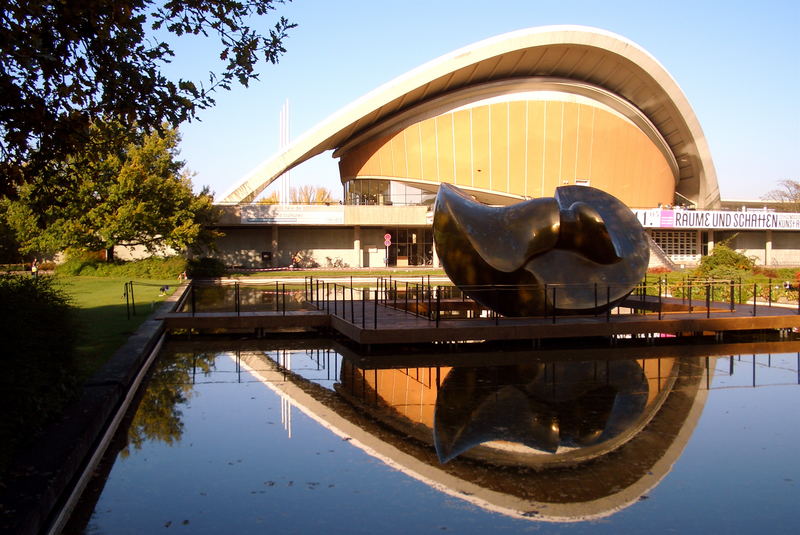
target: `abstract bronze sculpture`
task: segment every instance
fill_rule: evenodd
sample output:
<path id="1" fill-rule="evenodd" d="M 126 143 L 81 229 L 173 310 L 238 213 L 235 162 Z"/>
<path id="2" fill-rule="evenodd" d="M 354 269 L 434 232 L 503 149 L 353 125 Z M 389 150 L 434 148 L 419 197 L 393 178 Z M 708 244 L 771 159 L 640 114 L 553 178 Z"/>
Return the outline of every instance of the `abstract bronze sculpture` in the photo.
<path id="1" fill-rule="evenodd" d="M 625 298 L 645 276 L 649 258 L 648 242 L 644 231 L 634 214 L 618 199 L 600 190 L 584 186 L 557 187 L 555 197 L 529 200 L 505 207 L 493 207 L 476 202 L 456 187 L 442 183 L 436 199 L 433 228 L 436 251 L 449 278 L 468 295 L 485 306 L 505 316 L 521 316 L 552 313 L 573 314 L 607 310 Z"/>

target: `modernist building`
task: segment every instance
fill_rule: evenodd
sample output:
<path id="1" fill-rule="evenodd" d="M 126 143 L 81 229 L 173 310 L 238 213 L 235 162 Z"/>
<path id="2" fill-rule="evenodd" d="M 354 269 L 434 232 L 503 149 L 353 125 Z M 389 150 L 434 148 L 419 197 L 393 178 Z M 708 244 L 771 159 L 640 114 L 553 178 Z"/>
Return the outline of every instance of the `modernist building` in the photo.
<path id="1" fill-rule="evenodd" d="M 567 184 L 590 185 L 613 194 L 637 212 L 655 240 L 677 263 L 693 263 L 717 240 L 744 230 L 749 234 L 741 238 L 763 263 L 800 263 L 794 240 L 800 236 L 800 215 L 766 220 L 714 216 L 722 206 L 716 175 L 703 132 L 683 92 L 659 62 L 634 43 L 606 31 L 586 27 L 562 26 L 530 29 L 506 34 L 463 48 L 424 65 L 365 95 L 292 143 L 285 151 L 261 165 L 232 188 L 221 200 L 226 212 L 220 224 L 226 235 L 219 244 L 224 260 L 232 266 L 261 267 L 288 265 L 296 254 L 324 265 L 338 261 L 356 267 L 391 265 L 403 266 L 437 263 L 432 241 L 430 209 L 440 182 L 456 184 L 484 203 L 503 205 L 530 198 L 552 196 L 556 187 Z M 330 149 L 338 160 L 344 192 L 344 204 L 332 206 L 271 205 L 253 204 L 261 192 L 285 171 Z"/>

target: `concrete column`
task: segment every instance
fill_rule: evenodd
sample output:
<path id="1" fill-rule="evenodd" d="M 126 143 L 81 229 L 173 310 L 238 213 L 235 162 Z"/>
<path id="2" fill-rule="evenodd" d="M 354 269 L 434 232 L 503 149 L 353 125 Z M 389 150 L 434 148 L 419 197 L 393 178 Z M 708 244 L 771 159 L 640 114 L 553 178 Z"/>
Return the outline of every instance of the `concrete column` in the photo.
<path id="1" fill-rule="evenodd" d="M 273 260 L 273 267 L 278 267 L 278 257 L 279 235 L 278 225 L 272 225 L 271 230 L 271 248 Z"/>
<path id="2" fill-rule="evenodd" d="M 709 229 L 707 232 L 708 232 L 708 252 L 709 256 L 712 252 L 714 247 L 715 242 L 714 237 L 714 230 Z"/>
<path id="3" fill-rule="evenodd" d="M 765 253 L 765 265 L 769 266 L 772 265 L 772 240 L 773 238 L 771 229 L 766 230 Z"/>
<path id="4" fill-rule="evenodd" d="M 432 246 L 432 267 L 434 268 L 438 268 L 439 266 L 439 260 L 438 253 L 435 244 L 435 242 Z"/>
<path id="5" fill-rule="evenodd" d="M 696 229 L 696 251 L 695 249 L 696 254 L 700 257 L 702 257 L 703 253 L 702 234 L 702 230 L 698 229 L 697 231 Z"/>
<path id="6" fill-rule="evenodd" d="M 355 267 L 363 267 L 363 255 L 361 249 L 361 230 L 360 226 L 356 225 L 353 230 L 353 249 L 355 257 Z"/>

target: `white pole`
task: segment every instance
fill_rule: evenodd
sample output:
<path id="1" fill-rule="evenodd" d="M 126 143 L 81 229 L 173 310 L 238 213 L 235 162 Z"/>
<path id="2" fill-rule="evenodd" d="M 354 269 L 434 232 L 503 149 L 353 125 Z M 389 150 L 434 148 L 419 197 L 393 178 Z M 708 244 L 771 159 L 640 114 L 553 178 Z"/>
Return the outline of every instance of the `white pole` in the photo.
<path id="1" fill-rule="evenodd" d="M 289 100 L 286 99 L 281 109 L 280 118 L 280 144 L 279 148 L 282 153 L 290 143 L 290 113 Z M 280 204 L 288 204 L 290 201 L 290 193 L 291 187 L 290 172 L 288 171 L 279 177 L 280 183 Z"/>

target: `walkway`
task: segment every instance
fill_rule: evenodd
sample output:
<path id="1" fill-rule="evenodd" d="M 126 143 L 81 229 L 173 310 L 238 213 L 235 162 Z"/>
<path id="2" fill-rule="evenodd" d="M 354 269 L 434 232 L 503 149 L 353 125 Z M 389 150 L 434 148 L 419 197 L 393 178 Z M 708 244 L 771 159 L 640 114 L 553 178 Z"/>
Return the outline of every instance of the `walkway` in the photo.
<path id="1" fill-rule="evenodd" d="M 612 314 L 546 317 L 487 317 L 485 310 L 482 317 L 463 317 L 472 313 L 478 316 L 482 313 L 475 303 L 458 299 L 420 301 L 395 304 L 392 300 L 363 299 L 355 289 L 355 299 L 349 299 L 350 292 L 348 287 L 337 298 L 316 302 L 319 309 L 295 310 L 276 310 L 272 305 L 264 306 L 270 310 L 217 312 L 174 312 L 164 316 L 168 329 L 204 329 L 274 331 L 290 329 L 331 329 L 360 345 L 409 344 L 495 340 L 532 340 L 592 337 L 624 337 L 723 333 L 727 331 L 768 330 L 800 330 L 800 315 L 795 307 L 737 304 L 732 309 L 729 303 L 711 303 L 710 312 L 703 303 L 693 305 L 690 312 L 687 302 L 674 298 L 630 297 Z M 450 318 L 446 315 L 457 311 L 461 316 Z"/>

